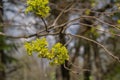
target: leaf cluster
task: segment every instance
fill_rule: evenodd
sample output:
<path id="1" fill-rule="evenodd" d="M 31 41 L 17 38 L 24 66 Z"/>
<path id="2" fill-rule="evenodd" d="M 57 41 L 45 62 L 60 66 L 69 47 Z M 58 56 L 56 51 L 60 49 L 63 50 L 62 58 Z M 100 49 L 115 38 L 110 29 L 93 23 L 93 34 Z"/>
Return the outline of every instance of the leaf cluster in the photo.
<path id="1" fill-rule="evenodd" d="M 37 39 L 31 42 L 26 42 L 25 44 L 25 48 L 27 51 L 28 55 L 32 55 L 33 52 L 37 52 L 38 54 L 37 53 L 38 57 L 43 58 L 48 58 L 46 59 L 50 60 L 50 64 L 52 65 L 57 64 L 57 65 L 62 64 L 66 61 L 64 60 L 68 60 L 69 58 L 68 51 L 65 46 L 64 47 L 61 43 L 57 43 L 54 45 L 53 46 L 51 49 L 48 49 L 48 44 L 45 38 L 41 38 L 43 39 Z"/>
<path id="2" fill-rule="evenodd" d="M 27 5 L 28 7 L 26 9 L 26 13 L 31 12 L 32 12 L 36 15 L 42 17 L 46 17 L 49 13 L 50 9 L 48 5 L 49 1 L 47 0 L 27 0 Z"/>

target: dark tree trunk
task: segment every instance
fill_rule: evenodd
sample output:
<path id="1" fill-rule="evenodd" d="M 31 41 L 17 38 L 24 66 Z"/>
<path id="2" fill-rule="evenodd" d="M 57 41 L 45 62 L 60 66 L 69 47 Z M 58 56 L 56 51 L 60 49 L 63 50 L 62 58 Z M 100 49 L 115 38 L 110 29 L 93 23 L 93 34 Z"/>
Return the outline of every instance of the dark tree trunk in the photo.
<path id="1" fill-rule="evenodd" d="M 85 45 L 84 60 L 84 68 L 90 70 L 91 70 L 91 66 L 90 55 L 91 57 L 90 49 L 90 45 L 88 44 Z M 90 80 L 91 72 L 89 71 L 84 71 L 83 76 L 84 74 L 84 80 Z"/>
<path id="2" fill-rule="evenodd" d="M 66 64 L 61 65 L 62 76 L 63 80 L 70 80 L 70 74 L 69 70 L 68 70 L 63 66 L 65 65 L 66 67 L 70 67 L 68 65 L 68 61 L 67 61 L 64 63 Z"/>
<path id="3" fill-rule="evenodd" d="M 62 79 L 65 80 L 70 80 L 70 71 L 64 67 L 66 67 L 69 68 L 68 61 L 65 61 L 65 64 L 61 65 L 61 69 Z M 62 32 L 59 37 L 60 37 L 60 42 L 63 44 L 65 44 L 64 34 L 63 36 Z"/>
<path id="4" fill-rule="evenodd" d="M 0 36 L 0 80 L 5 80 L 5 73 L 3 65 L 4 67 L 4 52 L 3 47 L 4 43 L 3 36 Z M 3 21 L 3 17 L 2 19 L 3 15 L 3 4 L 2 0 L 0 0 L 0 32 L 3 32 L 3 27 L 2 25 Z"/>

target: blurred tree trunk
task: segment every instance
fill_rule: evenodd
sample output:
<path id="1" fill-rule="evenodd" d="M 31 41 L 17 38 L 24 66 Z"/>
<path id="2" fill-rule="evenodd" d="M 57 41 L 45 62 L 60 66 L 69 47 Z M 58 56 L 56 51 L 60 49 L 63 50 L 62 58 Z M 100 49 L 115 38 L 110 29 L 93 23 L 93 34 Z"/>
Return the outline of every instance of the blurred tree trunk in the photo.
<path id="1" fill-rule="evenodd" d="M 95 69 L 93 70 L 94 74 L 94 79 L 97 80 L 103 80 L 102 77 L 102 71 L 101 60 L 99 52 L 99 48 L 97 44 L 92 43 L 93 54 L 94 58 Z M 95 40 L 98 38 L 94 35 L 92 35 L 92 39 Z"/>
<path id="2" fill-rule="evenodd" d="M 84 61 L 83 68 L 86 69 L 91 70 L 92 65 L 91 56 L 92 56 L 91 53 L 91 43 L 87 42 L 83 40 L 83 42 L 82 42 L 84 47 L 84 51 L 83 56 Z M 79 34 L 82 35 L 86 36 L 85 35 L 88 37 L 92 36 L 91 35 L 90 33 L 91 27 L 87 26 L 81 26 L 81 30 L 79 30 Z M 92 25 L 94 22 L 94 20 L 90 19 L 83 19 L 79 22 L 89 25 Z M 84 80 L 90 80 L 91 72 L 92 71 L 85 71 L 83 72 Z M 91 13 L 90 12 L 89 16 L 93 16 L 95 14 Z"/>
<path id="3" fill-rule="evenodd" d="M 5 62 L 4 61 L 4 49 L 3 51 L 4 43 L 3 36 L 0 36 L 0 80 L 5 80 L 5 73 L 4 66 Z M 0 0 L 0 32 L 3 32 L 3 27 L 2 25 L 3 21 L 3 17 L 2 19 L 3 15 L 3 4 L 2 0 Z"/>
<path id="4" fill-rule="evenodd" d="M 70 80 L 70 71 L 69 70 L 65 68 L 65 65 L 68 69 L 69 68 L 68 61 L 65 61 L 65 63 L 61 65 L 61 71 L 63 80 Z M 65 44 L 64 34 L 63 36 L 62 32 L 59 37 L 60 37 L 60 42 L 63 44 Z"/>
<path id="5" fill-rule="evenodd" d="M 90 46 L 87 42 L 84 46 L 84 50 L 85 48 L 83 59 L 84 57 L 84 64 L 83 68 L 86 69 L 91 70 L 91 60 L 90 59 L 91 55 L 90 50 Z M 84 71 L 83 76 L 84 74 L 84 80 L 90 80 L 91 72 L 89 71 Z"/>

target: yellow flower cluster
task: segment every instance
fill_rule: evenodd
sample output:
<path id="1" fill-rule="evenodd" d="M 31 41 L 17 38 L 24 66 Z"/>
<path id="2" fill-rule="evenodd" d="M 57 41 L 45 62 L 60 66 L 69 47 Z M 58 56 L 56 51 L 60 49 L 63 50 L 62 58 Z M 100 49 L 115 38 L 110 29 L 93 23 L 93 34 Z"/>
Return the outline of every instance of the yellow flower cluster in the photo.
<path id="1" fill-rule="evenodd" d="M 25 43 L 25 47 L 27 51 L 28 55 L 32 55 L 32 52 L 38 52 L 39 50 L 39 53 L 42 53 L 41 56 L 45 54 L 43 53 L 47 53 L 48 49 L 47 51 L 48 47 L 47 49 L 47 42 L 45 38 L 41 38 L 43 39 L 36 39 L 36 40 L 31 42 L 27 42 Z"/>
<path id="2" fill-rule="evenodd" d="M 66 61 L 64 60 L 69 60 L 68 51 L 65 46 L 64 46 L 60 43 L 58 43 L 54 45 L 51 50 L 53 52 L 51 53 L 55 55 L 54 56 L 51 62 L 49 63 L 52 64 L 62 64 Z"/>
<path id="3" fill-rule="evenodd" d="M 66 61 L 64 60 L 68 60 L 69 58 L 68 52 L 65 46 L 64 46 L 60 43 L 56 43 L 51 49 L 50 51 L 48 48 L 48 44 L 45 38 L 41 38 L 43 39 L 36 39 L 36 40 L 31 42 L 27 42 L 25 43 L 25 47 L 27 51 L 28 55 L 32 55 L 33 52 L 37 52 L 38 53 L 38 57 L 43 58 L 48 58 L 46 59 L 50 60 L 50 64 L 52 65 L 56 64 L 57 65 L 62 64 Z"/>
<path id="4" fill-rule="evenodd" d="M 31 12 L 32 12 L 36 15 L 42 17 L 46 17 L 49 13 L 50 9 L 48 5 L 49 1 L 47 0 L 27 0 L 27 5 L 28 7 L 26 9 L 26 13 Z"/>

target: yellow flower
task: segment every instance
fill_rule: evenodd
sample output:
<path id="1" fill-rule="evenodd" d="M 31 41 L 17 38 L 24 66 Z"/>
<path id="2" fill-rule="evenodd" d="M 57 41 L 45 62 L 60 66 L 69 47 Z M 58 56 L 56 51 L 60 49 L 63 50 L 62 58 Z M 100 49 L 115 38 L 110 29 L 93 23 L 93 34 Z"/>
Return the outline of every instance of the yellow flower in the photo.
<path id="1" fill-rule="evenodd" d="M 116 23 L 120 24 L 120 19 L 116 21 L 118 22 Z"/>
<path id="2" fill-rule="evenodd" d="M 32 12 L 36 15 L 42 17 L 46 17 L 49 13 L 50 9 L 48 5 L 49 1 L 47 0 L 27 0 L 27 4 L 28 8 L 27 6 L 25 13 Z"/>

